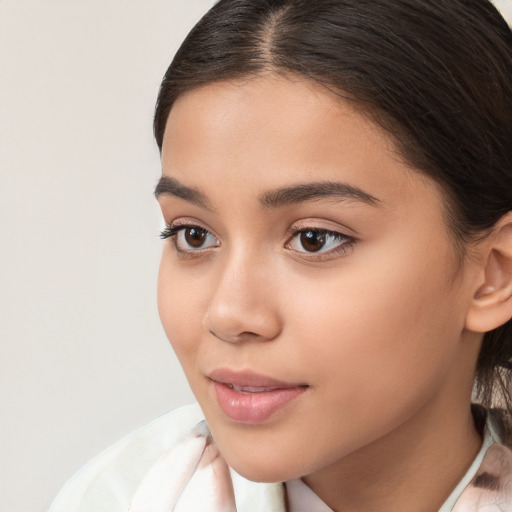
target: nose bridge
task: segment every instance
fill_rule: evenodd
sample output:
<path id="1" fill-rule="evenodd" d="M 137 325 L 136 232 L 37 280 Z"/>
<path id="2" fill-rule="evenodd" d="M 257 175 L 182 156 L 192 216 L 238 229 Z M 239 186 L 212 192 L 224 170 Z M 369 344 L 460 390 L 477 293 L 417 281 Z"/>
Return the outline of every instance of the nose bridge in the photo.
<path id="1" fill-rule="evenodd" d="M 277 305 L 273 297 L 272 274 L 272 265 L 262 253 L 249 246 L 240 246 L 222 256 L 218 269 L 219 273 L 215 288 L 212 293 L 204 320 L 204 327 L 218 338 L 230 342 L 236 342 L 247 338 L 263 340 L 273 340 L 281 330 Z"/>

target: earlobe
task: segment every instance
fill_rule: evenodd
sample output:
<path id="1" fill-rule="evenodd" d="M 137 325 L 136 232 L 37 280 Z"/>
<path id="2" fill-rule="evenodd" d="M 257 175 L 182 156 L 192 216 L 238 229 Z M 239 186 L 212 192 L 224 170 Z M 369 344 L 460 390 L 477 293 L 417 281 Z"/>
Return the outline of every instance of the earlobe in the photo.
<path id="1" fill-rule="evenodd" d="M 504 324 L 512 318 L 512 212 L 509 212 L 498 221 L 489 237 L 484 243 L 485 251 L 483 262 L 483 282 L 479 286 L 474 295 L 466 319 L 466 328 L 470 331 L 484 333 L 492 330 Z"/>

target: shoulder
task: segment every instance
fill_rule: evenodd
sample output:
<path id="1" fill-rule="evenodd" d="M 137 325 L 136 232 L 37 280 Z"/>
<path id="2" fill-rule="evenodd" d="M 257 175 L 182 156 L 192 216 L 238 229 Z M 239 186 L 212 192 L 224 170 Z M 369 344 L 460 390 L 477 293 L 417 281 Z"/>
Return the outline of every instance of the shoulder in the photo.
<path id="1" fill-rule="evenodd" d="M 124 512 L 128 507 L 130 499 L 143 477 L 163 452 L 168 450 L 189 432 L 196 424 L 204 419 L 202 412 L 197 404 L 177 409 L 158 418 L 128 435 L 90 461 L 68 482 L 51 505 L 49 512 Z"/>

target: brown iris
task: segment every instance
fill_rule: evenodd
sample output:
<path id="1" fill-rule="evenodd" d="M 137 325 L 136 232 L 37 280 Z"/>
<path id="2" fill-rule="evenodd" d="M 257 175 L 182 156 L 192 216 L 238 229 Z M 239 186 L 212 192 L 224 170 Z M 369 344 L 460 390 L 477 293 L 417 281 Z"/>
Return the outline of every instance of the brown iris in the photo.
<path id="1" fill-rule="evenodd" d="M 195 227 L 187 227 L 184 232 L 184 237 L 187 244 L 191 247 L 196 248 L 200 248 L 204 243 L 207 237 L 208 232 L 204 229 L 199 228 Z"/>
<path id="2" fill-rule="evenodd" d="M 300 240 L 301 244 L 306 251 L 311 252 L 317 252 L 323 248 L 326 242 L 326 234 L 318 231 L 309 230 L 301 233 L 300 236 Z"/>

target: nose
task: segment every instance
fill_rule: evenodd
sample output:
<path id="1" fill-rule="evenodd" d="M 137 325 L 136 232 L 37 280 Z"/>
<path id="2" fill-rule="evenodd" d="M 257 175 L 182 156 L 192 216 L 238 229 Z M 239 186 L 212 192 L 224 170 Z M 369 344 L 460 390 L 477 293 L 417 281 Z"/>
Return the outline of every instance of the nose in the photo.
<path id="1" fill-rule="evenodd" d="M 230 258 L 219 271 L 218 278 L 203 319 L 203 327 L 218 339 L 226 342 L 235 343 L 252 340 L 257 341 L 271 341 L 277 337 L 281 331 L 282 327 L 276 291 L 276 282 L 272 277 L 270 267 L 263 262 L 240 254 Z"/>

